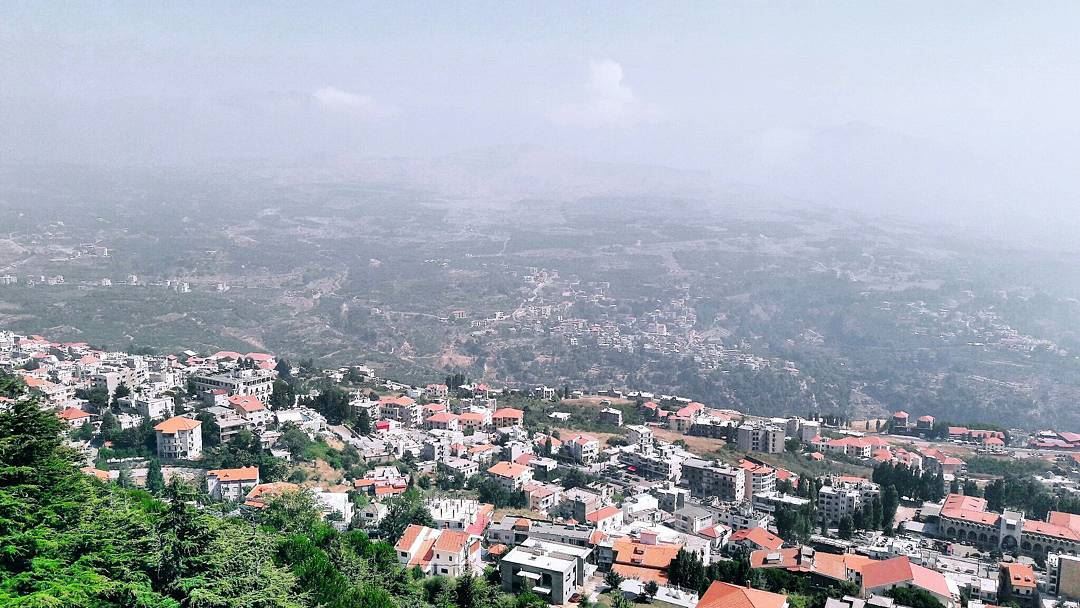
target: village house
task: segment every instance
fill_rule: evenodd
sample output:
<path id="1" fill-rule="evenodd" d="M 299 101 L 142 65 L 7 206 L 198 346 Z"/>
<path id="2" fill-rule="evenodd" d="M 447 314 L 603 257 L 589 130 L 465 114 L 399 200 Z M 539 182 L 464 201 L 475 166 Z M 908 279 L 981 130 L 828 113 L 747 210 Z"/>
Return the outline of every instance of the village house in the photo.
<path id="1" fill-rule="evenodd" d="M 501 461 L 487 469 L 488 475 L 497 481 L 501 486 L 510 491 L 519 491 L 523 489 L 524 485 L 532 480 L 532 468 L 507 461 Z"/>
<path id="2" fill-rule="evenodd" d="M 509 427 L 522 426 L 524 422 L 524 411 L 513 408 L 502 408 L 495 411 L 492 415 L 492 425 L 496 428 L 505 428 Z"/>
<path id="3" fill-rule="evenodd" d="M 207 470 L 206 481 L 208 494 L 213 498 L 218 500 L 237 501 L 246 496 L 250 490 L 259 484 L 259 467 L 252 466 L 230 469 Z"/>
<path id="4" fill-rule="evenodd" d="M 174 417 L 155 425 L 157 452 L 160 458 L 167 459 L 182 459 L 195 460 L 202 457 L 202 445 L 201 422 L 192 418 L 180 417 Z"/>

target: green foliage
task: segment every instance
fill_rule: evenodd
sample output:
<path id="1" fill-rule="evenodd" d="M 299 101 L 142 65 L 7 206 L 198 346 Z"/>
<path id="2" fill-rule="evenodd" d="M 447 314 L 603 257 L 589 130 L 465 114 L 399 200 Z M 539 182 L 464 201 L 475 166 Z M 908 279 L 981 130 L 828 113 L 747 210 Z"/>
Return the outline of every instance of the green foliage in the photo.
<path id="1" fill-rule="evenodd" d="M 512 491 L 507 489 L 492 478 L 486 475 L 479 475 L 468 479 L 467 486 L 478 493 L 478 497 L 481 502 L 489 503 L 498 508 L 522 508 L 527 506 L 527 497 L 523 491 Z"/>
<path id="2" fill-rule="evenodd" d="M 607 586 L 612 589 L 615 593 L 619 593 L 618 590 L 624 579 L 619 573 L 614 570 L 609 570 L 604 577 L 604 581 Z"/>
<path id="3" fill-rule="evenodd" d="M 1027 476 L 1048 471 L 1053 468 L 1053 464 L 1039 458 L 1030 458 L 1022 459 L 986 456 L 975 456 L 967 460 L 967 470 L 969 474 L 1007 476 Z"/>
<path id="4" fill-rule="evenodd" d="M 147 491 L 156 496 L 161 495 L 165 489 L 165 482 L 160 463 L 156 458 L 150 460 L 146 480 L 146 487 Z"/>
<path id="5" fill-rule="evenodd" d="M 413 524 L 433 526 L 434 522 L 430 512 L 424 503 L 422 495 L 414 488 L 410 488 L 396 498 L 389 501 L 387 514 L 379 525 L 378 531 L 381 538 L 392 540 L 398 539 L 409 525 Z"/>
<path id="6" fill-rule="evenodd" d="M 896 587 L 886 592 L 886 595 L 896 600 L 896 603 L 911 608 L 943 608 L 942 603 L 935 597 L 923 589 L 906 587 Z"/>
<path id="7" fill-rule="evenodd" d="M 295 392 L 291 384 L 280 378 L 273 381 L 273 389 L 269 401 L 270 408 L 275 410 L 291 408 L 295 402 Z"/>
<path id="8" fill-rule="evenodd" d="M 495 608 L 512 604 L 524 608 L 542 608 L 543 600 L 528 593 L 505 599 L 491 582 L 468 575 L 438 582 L 437 605 L 427 602 L 421 584 L 401 569 L 393 546 L 357 532 L 340 533 L 322 521 L 309 493 L 297 492 L 275 498 L 249 522 L 241 518 L 220 519 L 194 506 L 199 490 L 178 481 L 167 486 L 159 499 L 146 492 L 103 483 L 78 471 L 74 453 L 63 446 L 61 421 L 30 401 L 18 401 L 0 415 L 0 605 L 15 606 L 182 608 L 348 608 L 359 606 L 374 608 Z M 432 524 L 416 491 L 409 491 L 394 508 L 395 519 Z"/>

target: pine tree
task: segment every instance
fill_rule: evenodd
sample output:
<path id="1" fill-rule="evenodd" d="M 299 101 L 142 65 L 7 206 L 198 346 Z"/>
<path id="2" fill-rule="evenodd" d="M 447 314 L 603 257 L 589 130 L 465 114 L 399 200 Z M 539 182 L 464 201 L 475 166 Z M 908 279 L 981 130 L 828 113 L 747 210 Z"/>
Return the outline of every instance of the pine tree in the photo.
<path id="1" fill-rule="evenodd" d="M 146 481 L 146 488 L 152 495 L 159 496 L 165 491 L 165 482 L 160 463 L 156 458 L 150 460 Z"/>

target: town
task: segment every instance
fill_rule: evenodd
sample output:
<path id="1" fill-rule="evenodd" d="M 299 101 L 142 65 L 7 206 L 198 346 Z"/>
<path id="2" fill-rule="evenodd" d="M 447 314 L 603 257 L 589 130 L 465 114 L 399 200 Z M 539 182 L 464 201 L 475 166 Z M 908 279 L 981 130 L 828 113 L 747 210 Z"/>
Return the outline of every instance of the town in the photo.
<path id="1" fill-rule="evenodd" d="M 0 401 L 0 409 L 30 397 L 64 423 L 68 443 L 84 461 L 83 472 L 103 482 L 162 494 L 167 484 L 185 484 L 201 493 L 204 507 L 244 519 L 293 494 L 309 495 L 327 523 L 392 543 L 400 565 L 427 577 L 483 576 L 507 593 L 533 595 L 550 605 L 622 605 L 626 601 L 684 608 L 755 607 L 898 608 L 1073 605 L 1080 597 L 1080 433 L 955 424 L 901 411 L 878 420 L 852 420 L 842 415 L 759 417 L 637 387 L 493 387 L 453 373 L 442 381 L 416 387 L 380 377 L 366 364 L 324 370 L 257 352 L 141 354 L 96 349 L 87 343 L 54 342 L 43 336 L 0 332 L 0 369 L 25 389 Z"/>

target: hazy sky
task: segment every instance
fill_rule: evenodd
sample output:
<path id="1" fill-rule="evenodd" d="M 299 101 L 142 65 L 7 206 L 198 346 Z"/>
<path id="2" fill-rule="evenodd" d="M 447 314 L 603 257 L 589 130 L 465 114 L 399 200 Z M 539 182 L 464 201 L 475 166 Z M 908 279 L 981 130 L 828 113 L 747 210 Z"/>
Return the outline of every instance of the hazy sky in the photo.
<path id="1" fill-rule="evenodd" d="M 732 180 L 768 181 L 777 170 L 785 183 L 802 184 L 824 150 L 839 181 L 849 164 L 876 163 L 861 179 L 874 183 L 892 162 L 923 164 L 915 176 L 893 176 L 897 186 L 953 164 L 977 167 L 959 186 L 968 187 L 985 170 L 1010 183 L 986 187 L 992 191 L 1014 186 L 1074 195 L 1080 131 L 1080 2 L 849 2 L 376 3 L 370 4 L 172 2 L 0 3 L 0 152 L 6 160 L 53 159 L 93 162 L 199 162 L 224 159 L 309 158 L 315 155 L 427 156 L 488 145 L 531 143 L 596 159 L 627 160 L 714 171 Z"/>

